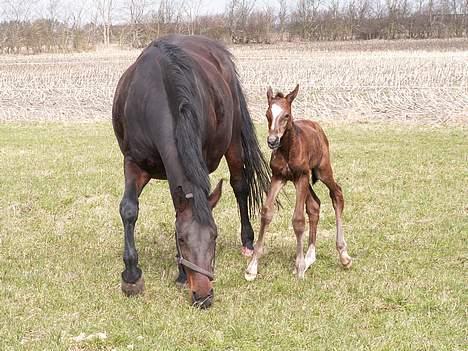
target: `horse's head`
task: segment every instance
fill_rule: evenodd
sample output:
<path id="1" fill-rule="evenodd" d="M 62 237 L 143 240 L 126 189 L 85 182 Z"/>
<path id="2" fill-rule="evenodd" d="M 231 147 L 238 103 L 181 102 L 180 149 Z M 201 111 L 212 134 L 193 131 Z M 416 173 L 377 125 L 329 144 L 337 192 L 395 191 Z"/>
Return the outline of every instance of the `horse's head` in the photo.
<path id="1" fill-rule="evenodd" d="M 281 144 L 281 139 L 285 132 L 291 124 L 292 121 L 291 108 L 292 103 L 298 93 L 299 85 L 297 85 L 295 89 L 285 96 L 280 92 L 273 96 L 273 92 L 270 86 L 267 91 L 268 107 L 266 114 L 267 120 L 268 118 L 269 133 L 267 141 L 269 147 L 274 150 L 279 148 Z"/>
<path id="2" fill-rule="evenodd" d="M 217 232 L 217 227 L 213 220 L 203 224 L 196 220 L 193 214 L 193 200 L 190 195 L 180 193 L 176 195 L 176 238 L 179 251 L 179 263 L 183 265 L 187 274 L 187 280 L 191 293 L 192 302 L 195 306 L 203 308 L 210 307 L 213 301 L 213 286 L 212 282 L 213 278 Z M 211 210 L 215 207 L 221 196 L 222 192 L 222 179 L 208 198 L 208 202 Z"/>

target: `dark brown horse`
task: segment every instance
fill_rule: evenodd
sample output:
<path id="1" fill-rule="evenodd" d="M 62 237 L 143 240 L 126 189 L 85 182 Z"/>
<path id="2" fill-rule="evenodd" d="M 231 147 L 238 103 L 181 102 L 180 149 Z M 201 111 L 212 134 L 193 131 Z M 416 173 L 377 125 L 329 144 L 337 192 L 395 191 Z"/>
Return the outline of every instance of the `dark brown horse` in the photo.
<path id="1" fill-rule="evenodd" d="M 293 120 L 291 109 L 291 105 L 298 92 L 299 84 L 295 89 L 285 96 L 278 92 L 274 97 L 271 87 L 267 90 L 268 108 L 266 114 L 269 128 L 268 145 L 273 151 L 271 157 L 270 165 L 272 172 L 271 184 L 265 204 L 262 210 L 260 231 L 253 255 L 245 274 L 246 280 L 254 280 L 257 274 L 258 266 L 258 261 L 263 251 L 264 234 L 273 217 L 275 200 L 281 189 L 287 181 L 292 181 L 296 189 L 296 203 L 292 222 L 297 241 L 295 270 L 298 278 L 303 279 L 305 271 L 316 261 L 316 233 L 320 210 L 320 201 L 310 185 L 320 179 L 328 187 L 335 212 L 336 222 L 336 245 L 341 263 L 346 268 L 351 267 L 352 259 L 348 254 L 342 226 L 342 216 L 344 205 L 344 200 L 341 188 L 334 179 L 331 164 L 328 140 L 321 127 L 316 122 L 309 120 Z M 303 236 L 305 229 L 304 205 L 309 218 L 309 244 L 305 259 L 303 251 Z"/>
<path id="2" fill-rule="evenodd" d="M 221 182 L 210 196 L 209 174 L 217 168 L 224 155 L 230 171 L 230 181 L 236 197 L 240 213 L 243 251 L 247 254 L 253 250 L 253 231 L 248 217 L 261 205 L 263 192 L 267 189 L 269 181 L 269 169 L 260 151 L 251 119 L 231 55 L 222 45 L 204 37 L 171 35 L 152 42 L 122 76 L 116 90 L 113 107 L 113 127 L 124 158 L 125 190 L 120 206 L 120 212 L 124 226 L 125 242 L 123 258 L 126 267 L 122 274 L 122 289 L 128 296 L 142 292 L 144 285 L 134 238 L 134 229 L 138 214 L 138 197 L 151 178 L 168 180 L 176 215 L 176 245 L 178 253 L 179 273 L 178 281 L 181 285 L 188 280 L 193 303 L 201 307 L 210 307 L 213 297 L 212 287 L 217 229 L 211 212 L 221 196 Z"/>

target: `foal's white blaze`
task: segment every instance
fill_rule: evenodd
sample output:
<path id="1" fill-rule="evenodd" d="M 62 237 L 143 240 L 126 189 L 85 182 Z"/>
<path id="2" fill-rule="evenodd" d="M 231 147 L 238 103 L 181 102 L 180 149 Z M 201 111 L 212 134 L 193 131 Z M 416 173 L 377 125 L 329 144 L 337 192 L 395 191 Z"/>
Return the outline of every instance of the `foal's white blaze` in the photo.
<path id="1" fill-rule="evenodd" d="M 273 130 L 276 126 L 277 121 L 282 114 L 283 113 L 283 109 L 278 104 L 274 104 L 271 106 L 272 118 L 272 128 Z"/>

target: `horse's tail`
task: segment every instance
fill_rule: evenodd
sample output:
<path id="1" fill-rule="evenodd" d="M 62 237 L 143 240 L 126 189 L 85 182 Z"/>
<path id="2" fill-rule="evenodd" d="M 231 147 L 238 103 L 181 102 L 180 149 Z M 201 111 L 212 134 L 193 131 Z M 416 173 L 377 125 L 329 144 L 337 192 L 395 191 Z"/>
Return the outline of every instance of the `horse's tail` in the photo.
<path id="1" fill-rule="evenodd" d="M 270 169 L 260 149 L 255 132 L 255 128 L 252 121 L 242 89 L 240 82 L 237 79 L 237 91 L 240 103 L 241 119 L 241 141 L 243 150 L 244 166 L 243 172 L 249 188 L 248 205 L 249 215 L 253 217 L 263 204 L 263 194 L 267 193 L 270 181 Z"/>

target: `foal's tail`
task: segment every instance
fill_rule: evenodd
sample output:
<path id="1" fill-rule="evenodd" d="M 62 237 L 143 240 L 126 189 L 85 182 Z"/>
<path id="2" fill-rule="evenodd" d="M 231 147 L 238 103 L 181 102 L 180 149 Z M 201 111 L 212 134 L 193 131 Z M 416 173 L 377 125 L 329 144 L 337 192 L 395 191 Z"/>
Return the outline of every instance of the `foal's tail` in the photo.
<path id="1" fill-rule="evenodd" d="M 263 194 L 267 193 L 270 181 L 270 169 L 260 149 L 255 132 L 255 128 L 253 124 L 241 86 L 239 81 L 237 81 L 237 89 L 240 105 L 242 123 L 241 124 L 241 141 L 244 154 L 244 167 L 243 172 L 249 188 L 248 205 L 249 214 L 251 217 L 255 215 L 258 209 L 260 209 L 263 203 Z"/>

